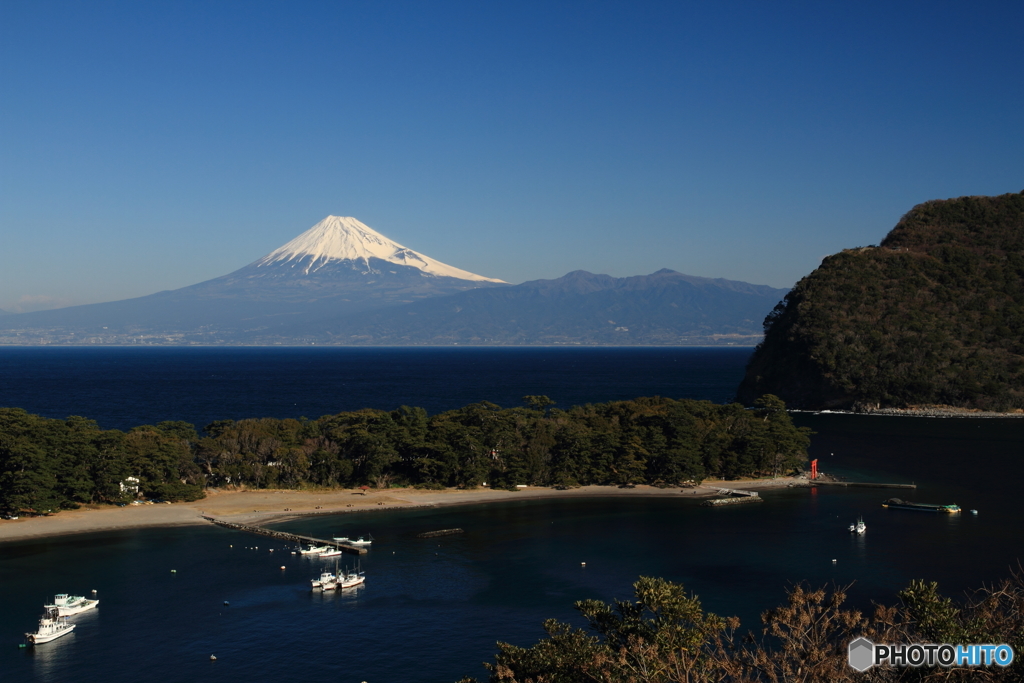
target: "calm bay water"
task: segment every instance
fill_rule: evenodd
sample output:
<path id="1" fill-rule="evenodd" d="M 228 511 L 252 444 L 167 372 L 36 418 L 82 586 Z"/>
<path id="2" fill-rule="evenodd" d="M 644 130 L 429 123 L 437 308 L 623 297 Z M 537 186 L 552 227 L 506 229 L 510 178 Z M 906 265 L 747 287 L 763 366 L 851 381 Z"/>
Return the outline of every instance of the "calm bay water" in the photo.
<path id="1" fill-rule="evenodd" d="M 886 510 L 879 503 L 894 492 L 877 489 L 795 489 L 764 493 L 763 505 L 725 509 L 703 509 L 681 495 L 675 498 L 554 500 L 308 518 L 285 523 L 283 528 L 317 536 L 373 534 L 378 541 L 361 562 L 369 577 L 364 588 L 338 595 L 311 594 L 307 583 L 325 561 L 292 556 L 278 543 L 209 526 L 123 531 L 0 544 L 0 670 L 4 681 L 251 681 L 316 677 L 339 681 L 453 681 L 465 674 L 485 676 L 479 662 L 492 657 L 496 639 L 527 646 L 542 636 L 541 621 L 550 617 L 580 623 L 570 605 L 577 599 L 629 597 L 631 583 L 640 575 L 664 576 L 697 593 L 711 612 L 739 615 L 747 628 L 756 628 L 759 612 L 782 603 L 786 586 L 798 581 L 851 583 L 854 602 L 887 601 L 912 578 L 936 579 L 949 595 L 1005 576 L 1023 555 L 1019 532 L 1024 520 L 1016 489 L 1023 473 L 1024 420 L 929 419 L 800 414 L 794 419 L 815 429 L 812 450 L 822 469 L 864 480 L 917 482 L 916 500 L 958 503 L 980 515 L 943 516 Z M 224 417 L 316 415 L 369 406 L 421 405 L 432 413 L 482 399 L 511 407 L 525 394 L 546 394 L 567 405 L 655 394 L 727 401 L 739 380 L 749 349 L 1 349 L 0 405 L 16 405 L 54 418 L 79 413 L 118 429 L 165 419 L 185 419 L 199 425 Z M 17 647 L 40 614 L 43 600 L 62 590 L 85 594 L 96 588 L 102 604 L 69 636 L 31 650 Z M 462 526 L 466 535 L 429 540 L 415 538 L 420 531 Z M 857 538 L 845 530 L 861 514 L 869 531 Z"/>

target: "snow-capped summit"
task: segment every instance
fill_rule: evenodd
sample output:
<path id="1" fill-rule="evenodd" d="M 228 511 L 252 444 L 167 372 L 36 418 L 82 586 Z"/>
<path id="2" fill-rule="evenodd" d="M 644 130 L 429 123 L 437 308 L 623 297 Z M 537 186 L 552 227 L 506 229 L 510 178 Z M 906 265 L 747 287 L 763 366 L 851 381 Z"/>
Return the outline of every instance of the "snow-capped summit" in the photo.
<path id="1" fill-rule="evenodd" d="M 367 269 L 371 269 L 370 259 L 377 259 L 403 266 L 410 266 L 430 275 L 473 281 L 500 283 L 504 281 L 478 275 L 443 263 L 394 242 L 353 217 L 329 216 L 308 230 L 253 264 L 257 268 L 272 265 L 290 264 L 301 269 L 304 274 L 314 273 L 333 261 L 361 261 Z"/>

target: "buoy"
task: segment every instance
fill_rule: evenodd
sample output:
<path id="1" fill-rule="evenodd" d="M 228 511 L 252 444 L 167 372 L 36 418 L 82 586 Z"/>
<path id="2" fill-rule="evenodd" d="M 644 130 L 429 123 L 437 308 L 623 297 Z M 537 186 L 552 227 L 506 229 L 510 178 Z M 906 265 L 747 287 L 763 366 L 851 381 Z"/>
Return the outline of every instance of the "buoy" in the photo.
<path id="1" fill-rule="evenodd" d="M 210 655 L 210 661 L 216 661 L 217 659 L 218 658 L 214 655 Z"/>
<path id="2" fill-rule="evenodd" d="M 296 552 L 294 551 L 291 552 L 292 555 L 296 555 Z"/>
<path id="3" fill-rule="evenodd" d="M 280 570 L 285 570 L 286 568 L 283 564 L 281 567 L 280 565 Z"/>
<path id="4" fill-rule="evenodd" d="M 228 601 L 224 601 L 223 605 L 228 606 L 229 604 L 229 602 Z"/>
<path id="5" fill-rule="evenodd" d="M 230 547 L 228 548 L 233 548 L 233 544 L 232 544 L 228 546 Z"/>
<path id="6" fill-rule="evenodd" d="M 581 566 L 586 566 L 586 562 L 581 562 Z"/>
<path id="7" fill-rule="evenodd" d="M 834 559 L 832 561 L 833 564 L 836 564 L 838 560 Z"/>
<path id="8" fill-rule="evenodd" d="M 19 644 L 19 648 L 24 648 L 28 646 L 24 643 L 20 643 L 22 644 Z"/>
<path id="9" fill-rule="evenodd" d="M 972 515 L 977 515 L 978 513 L 979 512 L 975 509 L 973 509 L 970 511 Z"/>
<path id="10" fill-rule="evenodd" d="M 177 570 L 173 569 L 169 571 L 171 571 L 171 573 L 176 573 L 176 571 Z"/>
<path id="11" fill-rule="evenodd" d="M 92 589 L 91 593 L 96 594 L 97 592 L 97 590 L 96 589 Z"/>

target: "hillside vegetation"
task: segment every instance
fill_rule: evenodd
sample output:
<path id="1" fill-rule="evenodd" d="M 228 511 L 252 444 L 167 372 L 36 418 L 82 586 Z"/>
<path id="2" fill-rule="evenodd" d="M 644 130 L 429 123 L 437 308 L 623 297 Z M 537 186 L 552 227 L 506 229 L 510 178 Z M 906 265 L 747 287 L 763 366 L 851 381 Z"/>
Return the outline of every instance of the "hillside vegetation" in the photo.
<path id="1" fill-rule="evenodd" d="M 0 409 L 0 511 L 49 512 L 86 503 L 122 503 L 130 499 L 120 485 L 129 477 L 137 477 L 144 496 L 173 500 L 196 500 L 207 486 L 243 486 L 253 488 L 280 488 L 417 485 L 433 488 L 490 486 L 514 488 L 517 484 L 563 486 L 641 483 L 675 485 L 713 475 L 726 478 L 791 472 L 805 462 L 810 431 L 793 426 L 782 402 L 773 396 L 759 400 L 757 410 L 702 401 L 643 398 L 557 410 L 546 396 L 527 396 L 526 407 L 506 409 L 485 401 L 429 417 L 422 408 L 402 407 L 394 411 L 366 410 L 325 416 L 315 420 L 269 418 L 214 422 L 206 427 L 202 438 L 188 422 L 163 422 L 126 431 L 102 430 L 88 418 L 47 419 L 13 408 Z"/>
<path id="2" fill-rule="evenodd" d="M 818 269 L 800 281 L 765 321 L 765 338 L 755 351 L 737 395 L 746 405 L 762 394 L 773 393 L 795 408 L 866 408 L 937 404 L 1001 411 L 1024 408 L 1024 197 L 1023 193 L 989 197 L 968 197 L 923 203 L 906 214 L 878 247 L 850 249 L 826 258 Z"/>
<path id="3" fill-rule="evenodd" d="M 548 636 L 529 648 L 499 642 L 494 663 L 486 663 L 490 683 L 890 683 L 1018 683 L 1024 675 L 1024 664 L 1019 654 L 1024 648 L 1024 577 L 1019 572 L 994 585 L 985 586 L 958 603 L 939 592 L 937 583 L 915 580 L 898 593 L 896 604 L 876 604 L 868 615 L 846 604 L 848 585 L 814 589 L 800 584 L 790 587 L 785 605 L 763 612 L 760 632 L 741 631 L 738 619 L 721 617 L 704 610 L 697 596 L 687 593 L 682 585 L 658 578 L 641 577 L 634 585 L 635 600 L 616 600 L 612 605 L 593 599 L 576 602 L 574 606 L 587 623 L 587 630 L 551 619 L 542 624 Z M 980 643 L 1009 644 L 1017 655 L 1010 666 L 874 666 L 861 673 L 848 664 L 848 645 L 861 636 L 879 644 L 946 643 L 964 645 Z M 458 683 L 479 683 L 475 678 L 465 678 Z"/>

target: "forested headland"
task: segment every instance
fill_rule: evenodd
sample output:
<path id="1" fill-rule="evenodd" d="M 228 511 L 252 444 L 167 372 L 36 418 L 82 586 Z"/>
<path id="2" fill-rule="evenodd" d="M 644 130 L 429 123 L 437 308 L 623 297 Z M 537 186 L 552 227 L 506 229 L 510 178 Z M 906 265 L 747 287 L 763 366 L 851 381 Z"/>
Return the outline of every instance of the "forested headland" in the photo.
<path id="1" fill-rule="evenodd" d="M 140 496 L 176 501 L 200 499 L 206 487 L 296 488 L 361 486 L 475 487 L 485 483 L 493 487 L 647 484 L 673 486 L 710 477 L 729 478 L 790 473 L 805 462 L 810 431 L 793 425 L 782 401 L 773 396 L 762 397 L 751 411 L 739 405 L 652 397 L 559 409 L 545 396 L 527 396 L 524 406 L 505 409 L 485 401 L 431 416 L 424 409 L 404 406 L 392 411 L 368 409 L 325 416 L 315 420 L 267 418 L 212 422 L 200 434 L 189 422 L 167 421 L 123 431 L 100 429 L 94 421 L 76 416 L 61 420 L 41 417 L 16 408 L 0 408 L 0 511 L 46 513 L 90 503 L 126 503 L 136 495 L 124 482 L 137 478 Z"/>
<path id="2" fill-rule="evenodd" d="M 1024 408 L 1024 193 L 989 197 L 968 197 L 923 203 L 906 214 L 878 246 L 850 249 L 826 258 L 818 269 L 801 280 L 765 320 L 765 338 L 753 354 L 737 398 L 748 405 L 764 392 L 778 395 L 793 408 L 862 408 L 940 405 L 1000 411 Z"/>

